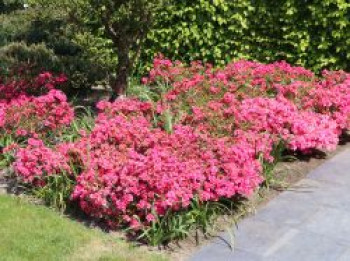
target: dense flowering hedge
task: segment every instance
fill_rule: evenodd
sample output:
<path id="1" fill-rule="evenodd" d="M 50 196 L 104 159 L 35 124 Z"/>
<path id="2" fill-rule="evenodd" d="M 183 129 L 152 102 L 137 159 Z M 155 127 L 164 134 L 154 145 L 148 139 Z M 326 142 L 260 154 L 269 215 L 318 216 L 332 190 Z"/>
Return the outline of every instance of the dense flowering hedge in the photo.
<path id="1" fill-rule="evenodd" d="M 105 116 L 103 112 L 99 117 L 97 125 L 91 134 L 80 142 L 78 146 L 83 146 L 81 155 L 86 163 L 86 170 L 78 177 L 76 189 L 73 194 L 73 198 L 78 200 L 83 210 L 97 217 L 107 217 L 111 224 L 117 224 L 121 221 L 136 225 L 138 220 L 149 222 L 154 211 L 159 215 L 163 215 L 169 210 L 178 210 L 188 207 L 193 199 L 197 197 L 204 202 L 210 200 L 217 201 L 222 197 L 229 198 L 237 194 L 249 196 L 261 181 L 260 173 L 261 167 L 255 156 L 255 151 L 248 145 L 243 143 L 231 144 L 223 140 L 215 139 L 206 134 L 197 133 L 191 126 L 178 125 L 174 127 L 173 133 L 169 134 L 158 128 L 152 128 L 150 123 L 145 117 L 137 116 L 126 120 L 125 115 L 116 116 L 112 119 L 104 120 Z M 118 102 L 114 104 L 118 107 Z"/>
<path id="2" fill-rule="evenodd" d="M 320 78 L 302 67 L 293 67 L 283 61 L 268 65 L 246 61 L 233 62 L 220 70 L 194 61 L 190 67 L 159 57 L 154 62 L 154 68 L 148 77 L 143 79 L 144 86 L 160 94 L 159 100 L 151 102 L 140 101 L 136 98 L 125 98 L 112 102 L 102 101 L 97 104 L 99 113 L 95 120 L 95 125 L 91 132 L 80 132 L 81 138 L 74 142 L 54 145 L 44 144 L 37 135 L 28 141 L 28 146 L 17 150 L 14 167 L 17 174 L 24 182 L 43 187 L 50 175 L 58 175 L 62 172 L 77 175 L 70 199 L 77 202 L 82 210 L 91 216 L 103 219 L 112 227 L 127 225 L 137 231 L 149 227 L 169 212 L 175 213 L 189 209 L 193 201 L 202 203 L 249 196 L 264 180 L 263 165 L 274 161 L 274 149 L 281 144 L 288 150 L 310 153 L 314 150 L 333 150 L 338 143 L 340 134 L 350 128 L 350 75 L 344 72 L 323 72 Z M 29 103 L 37 106 L 33 115 L 42 125 L 51 129 L 68 124 L 73 116 L 63 94 L 52 88 L 42 96 L 31 98 Z M 16 99 L 13 106 L 11 102 L 0 104 L 0 127 L 13 124 L 5 115 L 11 112 L 7 106 L 16 108 Z M 42 130 L 36 124 L 32 134 Z M 39 109 L 41 104 L 45 104 L 43 111 Z M 28 118 L 25 109 L 23 114 Z"/>
<path id="3" fill-rule="evenodd" d="M 54 77 L 50 72 L 45 72 L 33 78 L 27 79 L 19 76 L 13 77 L 9 77 L 0 84 L 0 132 L 2 135 L 9 134 L 19 137 L 42 136 L 50 133 L 70 124 L 74 117 L 74 111 L 68 103 L 65 94 L 54 88 L 66 81 L 66 77 L 62 76 Z"/>

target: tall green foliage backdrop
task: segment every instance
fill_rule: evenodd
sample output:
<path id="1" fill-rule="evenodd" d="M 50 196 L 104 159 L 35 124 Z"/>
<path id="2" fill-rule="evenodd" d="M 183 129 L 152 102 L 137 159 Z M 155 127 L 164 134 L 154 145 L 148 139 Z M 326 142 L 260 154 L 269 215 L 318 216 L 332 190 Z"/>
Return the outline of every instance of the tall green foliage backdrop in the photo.
<path id="1" fill-rule="evenodd" d="M 157 15 L 157 21 L 154 29 L 148 37 L 143 53 L 141 61 L 144 64 L 150 60 L 154 54 L 160 52 L 171 58 L 189 61 L 199 59 L 220 65 L 235 58 L 245 58 L 268 62 L 284 59 L 294 64 L 302 65 L 314 70 L 325 68 L 350 70 L 350 2 L 345 0 L 207 0 L 178 0 Z"/>
<path id="2" fill-rule="evenodd" d="M 150 69 L 153 58 L 157 53 L 162 53 L 167 57 L 183 61 L 202 60 L 220 66 L 232 60 L 242 58 L 270 62 L 283 59 L 293 64 L 301 65 L 316 71 L 324 68 L 350 70 L 350 0 L 173 0 L 169 0 L 170 4 L 155 13 L 155 22 L 142 47 L 140 58 L 134 71 L 139 75 L 145 74 Z M 71 80 L 69 87 L 79 88 L 104 83 L 113 78 L 118 61 L 112 42 L 106 35 L 95 12 L 92 12 L 87 0 L 0 0 L 0 58 L 0 66 L 28 61 L 38 53 L 43 52 L 42 59 L 35 59 L 38 68 L 64 72 Z M 23 8 L 23 3 L 28 3 L 30 8 Z M 19 50 L 18 56 L 15 51 Z"/>

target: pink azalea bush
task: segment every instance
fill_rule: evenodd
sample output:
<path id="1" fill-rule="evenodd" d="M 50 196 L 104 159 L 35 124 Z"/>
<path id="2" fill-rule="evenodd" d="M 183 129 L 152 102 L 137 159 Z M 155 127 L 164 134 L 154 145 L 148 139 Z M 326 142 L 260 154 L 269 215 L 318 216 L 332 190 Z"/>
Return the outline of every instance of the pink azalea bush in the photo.
<path id="1" fill-rule="evenodd" d="M 24 148 L 19 148 L 16 153 L 16 161 L 13 165 L 16 172 L 21 178 L 25 183 L 29 183 L 37 186 L 41 186 L 45 185 L 45 180 L 47 176 L 54 175 L 59 175 L 63 172 L 67 172 L 70 173 L 71 171 L 67 158 L 61 153 L 45 146 L 42 140 L 30 138 L 28 140 L 28 146 Z"/>
<path id="2" fill-rule="evenodd" d="M 315 111 L 322 114 L 328 115 L 335 120 L 338 126 L 339 131 L 350 128 L 350 94 L 349 90 L 350 86 L 350 74 L 346 73 L 342 71 L 334 72 L 324 71 L 323 74 L 324 79 L 319 82 L 315 85 L 315 88 L 311 89 L 307 96 L 305 96 L 302 105 L 304 109 L 309 109 L 311 108 Z"/>
<path id="3" fill-rule="evenodd" d="M 61 91 L 55 90 L 50 90 L 47 94 L 37 97 L 30 97 L 22 95 L 17 98 L 2 104 L 2 121 L 0 121 L 0 127 L 3 132 L 11 133 L 16 136 L 31 136 L 44 135 L 51 131 L 55 131 L 63 126 L 68 126 L 74 118 L 74 114 L 73 110 L 67 101 L 65 96 Z"/>
<path id="4" fill-rule="evenodd" d="M 287 150 L 310 154 L 315 150 L 334 150 L 339 141 L 340 135 L 350 127 L 350 73 L 324 71 L 322 77 L 315 76 L 311 71 L 282 62 L 265 65 L 257 62 L 243 61 L 234 62 L 221 69 L 215 69 L 210 65 L 194 62 L 189 66 L 158 57 L 148 77 L 141 79 L 145 85 L 161 94 L 159 100 L 152 102 L 143 102 L 136 98 L 125 98 L 112 102 L 102 101 L 97 104 L 99 111 L 92 132 L 81 132 L 81 138 L 74 142 L 46 145 L 37 139 L 28 139 L 28 147 L 16 150 L 15 172 L 24 182 L 35 185 L 44 184 L 50 175 L 59 175 L 60 171 L 77 175 L 70 199 L 76 202 L 85 213 L 105 221 L 112 227 L 127 226 L 136 231 L 145 231 L 169 213 L 175 214 L 191 211 L 193 201 L 201 204 L 239 197 L 248 197 L 264 180 L 264 164 L 273 164 L 276 147 L 283 143 Z M 41 131 L 57 129 L 72 122 L 73 114 L 63 94 L 48 85 L 47 91 L 38 97 L 20 93 L 13 100 L 0 102 L 0 128 L 7 130 L 13 125 L 19 133 L 38 138 Z M 157 90 L 158 86 L 166 84 L 168 90 Z M 24 119 L 30 119 L 30 127 L 25 127 Z"/>
<path id="5" fill-rule="evenodd" d="M 36 137 L 48 134 L 50 132 L 59 130 L 62 126 L 68 126 L 72 121 L 74 117 L 74 112 L 69 104 L 65 95 L 62 91 L 55 89 L 56 86 L 62 84 L 66 79 L 64 76 L 54 77 L 51 73 L 45 72 L 29 80 L 25 79 L 10 78 L 0 84 L 0 133 L 20 137 Z"/>
<path id="6" fill-rule="evenodd" d="M 175 126 L 173 133 L 169 134 L 157 128 L 153 128 L 148 120 L 141 116 L 132 117 L 128 119 L 123 115 L 106 120 L 104 112 L 98 116 L 96 128 L 90 134 L 75 145 L 80 150 L 85 169 L 77 179 L 77 185 L 72 195 L 73 199 L 78 200 L 82 209 L 93 216 L 106 218 L 111 226 L 125 223 L 134 226 L 138 221 L 147 224 L 151 213 L 163 215 L 170 210 L 175 211 L 188 208 L 192 200 L 197 197 L 202 201 L 217 201 L 221 198 L 230 198 L 238 194 L 244 196 L 250 195 L 262 180 L 260 175 L 261 169 L 260 163 L 255 159 L 255 151 L 248 145 L 243 143 L 231 144 L 223 140 L 214 139 L 206 135 L 197 133 L 192 127 L 180 125 Z M 116 107 L 120 106 L 119 102 L 115 102 Z"/>
<path id="7" fill-rule="evenodd" d="M 344 130 L 348 129 L 350 104 L 349 94 L 350 82 L 350 75 L 343 72 L 323 72 L 323 78 L 319 79 L 311 72 L 301 67 L 293 67 L 283 61 L 267 65 L 255 62 L 243 61 L 234 62 L 221 69 L 214 70 L 211 66 L 199 66 L 195 63 L 184 73 L 185 67 L 181 64 L 170 62 L 160 62 L 156 60 L 149 78 L 143 80 L 149 84 L 171 81 L 173 87 L 165 95 L 165 100 L 159 102 L 158 107 L 164 110 L 171 110 L 174 115 L 178 115 L 181 122 L 194 126 L 198 129 L 209 132 L 215 135 L 230 137 L 235 136 L 235 132 L 249 131 L 258 134 L 267 133 L 274 142 L 279 143 L 282 139 L 290 149 L 307 152 L 311 149 L 332 150 L 338 143 L 338 137 Z M 176 68 L 180 67 L 183 76 L 178 75 Z M 172 77 L 173 73 L 177 77 Z"/>
<path id="8" fill-rule="evenodd" d="M 21 71 L 14 74 L 4 78 L 0 80 L 0 100 L 5 101 L 9 101 L 14 99 L 22 95 L 35 96 L 39 96 L 46 93 L 50 90 L 54 89 L 63 84 L 68 80 L 64 75 L 55 76 L 49 72 L 44 72 L 36 76 L 29 76 L 27 71 Z"/>
<path id="9" fill-rule="evenodd" d="M 38 192 L 41 198 L 57 205 L 65 206 L 64 199 L 68 198 L 71 192 L 70 186 L 73 182 L 72 171 L 70 168 L 70 159 L 55 148 L 55 144 L 64 130 L 69 127 L 74 119 L 74 111 L 68 102 L 64 93 L 56 88 L 63 84 L 66 80 L 65 75 L 55 76 L 48 72 L 44 72 L 38 75 L 33 75 L 27 70 L 19 69 L 16 73 L 3 75 L 0 79 L 0 164 L 6 166 L 11 164 L 15 160 L 13 167 L 20 181 L 28 185 L 32 192 Z"/>
<path id="10" fill-rule="evenodd" d="M 327 150 L 334 150 L 339 141 L 339 134 L 336 123 L 328 116 L 309 111 L 299 111 L 293 103 L 283 98 L 254 98 L 243 100 L 239 109 L 239 113 L 237 113 L 233 116 L 237 122 L 237 125 L 240 129 L 253 131 L 255 133 L 268 133 L 275 140 L 281 139 L 292 150 L 306 151 L 310 149 Z"/>

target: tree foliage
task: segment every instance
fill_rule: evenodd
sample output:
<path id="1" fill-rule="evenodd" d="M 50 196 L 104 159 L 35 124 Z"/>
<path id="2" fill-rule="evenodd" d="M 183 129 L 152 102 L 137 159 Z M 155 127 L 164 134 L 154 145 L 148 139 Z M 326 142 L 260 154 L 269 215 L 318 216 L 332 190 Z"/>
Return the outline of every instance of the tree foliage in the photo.
<path id="1" fill-rule="evenodd" d="M 154 16 L 163 5 L 164 1 L 162 0 L 87 0 L 88 5 L 84 6 L 90 11 L 92 11 L 97 23 L 102 25 L 104 30 L 104 34 L 112 41 L 114 50 L 118 58 L 118 63 L 116 69 L 115 81 L 112 83 L 112 87 L 116 95 L 124 94 L 126 90 L 128 78 L 132 71 L 145 39 L 152 26 Z"/>

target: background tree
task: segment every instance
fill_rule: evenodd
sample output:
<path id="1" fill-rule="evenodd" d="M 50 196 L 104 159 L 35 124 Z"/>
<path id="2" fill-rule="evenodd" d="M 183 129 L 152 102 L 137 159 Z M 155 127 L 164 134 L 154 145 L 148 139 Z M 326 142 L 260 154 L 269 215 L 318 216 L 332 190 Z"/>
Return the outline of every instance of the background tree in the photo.
<path id="1" fill-rule="evenodd" d="M 145 39 L 152 26 L 154 19 L 153 19 L 158 10 L 164 6 L 166 0 L 88 0 L 87 11 L 91 12 L 95 12 L 95 19 L 103 26 L 105 35 L 112 40 L 113 44 L 114 50 L 118 58 L 118 62 L 116 67 L 114 80 L 112 81 L 111 86 L 114 92 L 112 99 L 118 96 L 125 94 L 128 83 L 128 79 L 133 70 L 135 63 L 139 56 L 140 50 Z"/>

